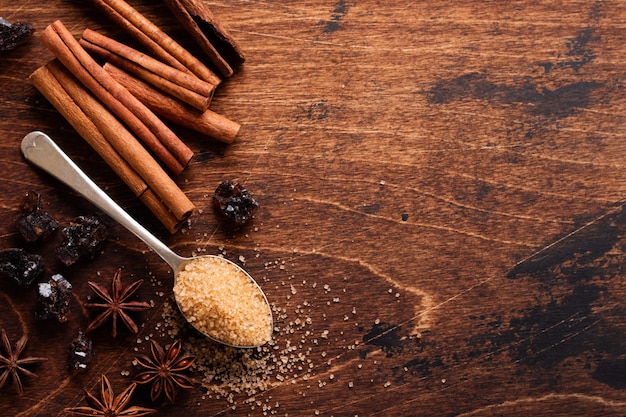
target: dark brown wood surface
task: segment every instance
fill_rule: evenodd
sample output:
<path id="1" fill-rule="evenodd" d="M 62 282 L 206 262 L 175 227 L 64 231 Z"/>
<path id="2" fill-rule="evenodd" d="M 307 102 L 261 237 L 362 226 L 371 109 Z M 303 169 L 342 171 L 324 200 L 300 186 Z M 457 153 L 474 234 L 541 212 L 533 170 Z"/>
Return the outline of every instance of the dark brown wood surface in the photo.
<path id="1" fill-rule="evenodd" d="M 240 71 L 219 87 L 211 108 L 243 125 L 236 143 L 228 146 L 175 127 L 197 156 L 177 181 L 199 209 L 185 229 L 174 235 L 168 234 L 27 80 L 29 73 L 52 58 L 36 35 L 58 18 L 78 37 L 87 26 L 124 41 L 125 36 L 83 1 L 0 1 L 0 17 L 34 23 L 38 33 L 25 45 L 0 57 L 0 247 L 24 246 L 13 228 L 23 194 L 30 189 L 42 193 L 48 211 L 64 224 L 94 208 L 66 188 L 23 160 L 18 147 L 22 136 L 35 129 L 48 132 L 102 187 L 178 253 L 221 253 L 244 266 L 260 282 L 277 313 L 275 339 L 266 358 L 276 368 L 262 371 L 268 387 L 256 393 L 215 394 L 219 381 L 199 383 L 198 388 L 181 394 L 174 406 L 157 406 L 161 416 L 269 415 L 322 416 L 626 416 L 626 337 L 624 267 L 626 244 L 626 127 L 624 84 L 626 77 L 626 3 L 615 1 L 315 1 L 309 0 L 208 2 L 214 14 L 241 44 L 248 58 Z M 64 408 L 84 404 L 82 388 L 94 390 L 101 374 L 107 374 L 119 393 L 136 373 L 132 357 L 147 348 L 147 339 L 170 340 L 163 328 L 162 307 L 171 297 L 172 276 L 167 266 L 121 226 L 109 223 L 110 239 L 98 258 L 65 269 L 52 254 L 59 238 L 28 249 L 45 256 L 47 275 L 61 271 L 75 286 L 74 316 L 66 323 L 38 322 L 34 317 L 34 288 L 21 289 L 8 279 L 0 279 L 0 324 L 14 341 L 25 332 L 31 337 L 25 354 L 50 358 L 35 369 L 40 378 L 25 380 L 25 396 L 17 398 L 10 383 L 0 391 L 2 415 L 60 416 Z M 138 298 L 155 302 L 151 311 L 134 316 L 144 325 L 137 336 L 122 328 L 117 339 L 110 339 L 108 326 L 94 332 L 96 360 L 86 374 L 74 375 L 67 370 L 67 348 L 77 328 L 87 326 L 90 314 L 79 306 L 89 297 L 88 279 L 108 283 L 119 266 L 125 280 L 146 279 Z M 210 196 L 223 179 L 241 180 L 262 205 L 249 229 L 230 231 L 213 213 Z M 154 0 L 133 0 L 132 4 L 193 50 L 194 46 L 163 4 Z M 144 390 L 134 402 L 149 406 Z"/>

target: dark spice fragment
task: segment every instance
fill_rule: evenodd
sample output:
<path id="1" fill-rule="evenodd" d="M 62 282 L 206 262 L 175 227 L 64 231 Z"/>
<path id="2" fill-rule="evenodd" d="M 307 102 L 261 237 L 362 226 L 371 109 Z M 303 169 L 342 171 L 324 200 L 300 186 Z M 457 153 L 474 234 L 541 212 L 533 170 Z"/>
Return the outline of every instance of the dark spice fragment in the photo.
<path id="1" fill-rule="evenodd" d="M 75 337 L 70 345 L 69 354 L 69 364 L 71 369 L 77 371 L 86 371 L 94 356 L 92 341 L 85 332 L 79 329 Z"/>
<path id="2" fill-rule="evenodd" d="M 105 225 L 99 216 L 94 215 L 88 216 L 79 216 L 68 226 L 62 229 L 63 241 L 56 251 L 57 256 L 66 266 L 70 266 L 80 259 L 85 257 L 93 259 L 107 237 L 107 230 Z"/>
<path id="3" fill-rule="evenodd" d="M 9 51 L 26 42 L 34 32 L 34 28 L 30 23 L 22 22 L 12 23 L 0 17 L 0 51 Z"/>
<path id="4" fill-rule="evenodd" d="M 45 240 L 57 230 L 58 226 L 58 222 L 51 216 L 43 210 L 41 203 L 41 197 L 39 193 L 31 191 L 26 194 L 24 200 L 22 207 L 22 214 L 16 221 L 16 225 L 19 232 L 26 242 L 32 243 L 40 239 Z"/>
<path id="5" fill-rule="evenodd" d="M 36 319 L 43 320 L 54 318 L 61 322 L 67 321 L 70 311 L 72 296 L 72 284 L 60 274 L 55 274 L 48 282 L 38 283 L 38 297 L 36 311 Z"/>
<path id="6" fill-rule="evenodd" d="M 18 248 L 9 248 L 0 251 L 0 272 L 4 273 L 11 277 L 20 285 L 29 285 L 39 278 L 43 271 L 42 257 L 35 254 L 28 254 L 25 250 Z"/>
<path id="7" fill-rule="evenodd" d="M 213 205 L 217 212 L 237 226 L 241 226 L 247 223 L 252 217 L 259 205 L 241 184 L 231 181 L 224 181 L 217 187 L 213 196 Z"/>

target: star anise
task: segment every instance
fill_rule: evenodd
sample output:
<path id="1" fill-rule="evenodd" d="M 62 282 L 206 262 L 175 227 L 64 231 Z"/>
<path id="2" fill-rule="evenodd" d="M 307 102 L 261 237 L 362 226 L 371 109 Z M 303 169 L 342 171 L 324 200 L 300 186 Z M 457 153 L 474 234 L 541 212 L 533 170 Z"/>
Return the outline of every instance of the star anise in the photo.
<path id="1" fill-rule="evenodd" d="M 19 396 L 23 395 L 23 386 L 20 377 L 20 373 L 32 377 L 36 377 L 36 374 L 22 366 L 41 362 L 47 360 L 47 358 L 33 357 L 20 358 L 28 340 L 27 336 L 23 335 L 17 342 L 13 351 L 6 333 L 4 329 L 1 329 L 1 340 L 3 349 L 6 356 L 0 355 L 0 384 L 0 388 L 2 388 L 11 374 L 13 384 Z"/>
<path id="2" fill-rule="evenodd" d="M 85 397 L 90 406 L 82 406 L 71 408 L 66 408 L 64 411 L 74 416 L 100 416 L 111 417 L 130 416 L 135 417 L 155 414 L 158 410 L 137 406 L 133 406 L 126 408 L 131 399 L 137 384 L 133 382 L 119 395 L 115 396 L 108 378 L 102 374 L 100 386 L 100 400 L 85 389 Z"/>
<path id="3" fill-rule="evenodd" d="M 146 370 L 138 374 L 135 378 L 135 382 L 142 384 L 152 383 L 150 395 L 153 402 L 164 393 L 170 403 L 174 402 L 176 392 L 178 388 L 183 388 L 188 389 L 193 388 L 193 384 L 189 377 L 183 374 L 195 361 L 195 357 L 191 356 L 185 356 L 181 357 L 181 344 L 180 340 L 176 340 L 169 349 L 165 350 L 161 345 L 152 339 L 150 348 L 152 358 L 145 355 L 140 355 L 136 357 L 137 362 Z"/>
<path id="4" fill-rule="evenodd" d="M 106 308 L 89 325 L 86 329 L 87 333 L 91 331 L 105 323 L 105 321 L 112 315 L 112 337 L 117 337 L 117 320 L 119 316 L 128 329 L 136 334 L 139 330 L 136 324 L 126 311 L 138 311 L 145 310 L 150 308 L 150 304 L 146 302 L 136 301 L 128 301 L 137 291 L 142 284 L 143 280 L 136 281 L 126 288 L 122 287 L 121 276 L 121 269 L 118 269 L 113 279 L 110 292 L 104 287 L 97 283 L 89 281 L 88 284 L 91 288 L 105 303 L 84 303 L 85 307 L 92 308 Z"/>

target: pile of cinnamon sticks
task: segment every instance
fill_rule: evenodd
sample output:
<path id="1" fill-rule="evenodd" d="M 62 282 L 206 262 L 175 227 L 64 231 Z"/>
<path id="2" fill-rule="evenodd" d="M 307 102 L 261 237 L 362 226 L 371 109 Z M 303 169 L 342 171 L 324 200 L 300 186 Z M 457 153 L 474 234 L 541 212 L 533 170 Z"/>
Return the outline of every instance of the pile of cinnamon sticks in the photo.
<path id="1" fill-rule="evenodd" d="M 136 41 L 146 52 L 141 51 L 87 28 L 77 41 L 60 20 L 54 22 L 41 33 L 41 40 L 55 56 L 53 60 L 33 72 L 30 77 L 32 83 L 68 121 L 171 233 L 175 233 L 194 210 L 194 205 L 171 178 L 181 173 L 192 158 L 193 152 L 169 127 L 164 120 L 170 121 L 227 143 L 232 143 L 239 130 L 240 125 L 208 109 L 213 95 L 223 77 L 231 76 L 245 58 L 233 38 L 220 25 L 202 0 L 165 0 L 173 13 L 207 54 L 217 74 L 124 0 L 91 0 L 97 7 Z"/>

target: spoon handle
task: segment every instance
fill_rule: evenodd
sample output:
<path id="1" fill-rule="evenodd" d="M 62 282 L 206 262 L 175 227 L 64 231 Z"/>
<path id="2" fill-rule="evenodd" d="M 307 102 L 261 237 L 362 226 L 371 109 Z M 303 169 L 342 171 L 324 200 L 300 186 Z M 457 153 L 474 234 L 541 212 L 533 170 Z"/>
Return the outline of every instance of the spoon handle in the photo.
<path id="1" fill-rule="evenodd" d="M 47 172 L 71 188 L 138 237 L 152 249 L 175 270 L 184 258 L 179 256 L 171 250 L 134 219 L 116 203 L 100 188 L 68 157 L 48 135 L 39 131 L 33 131 L 24 137 L 21 144 L 21 149 L 25 159 Z"/>

